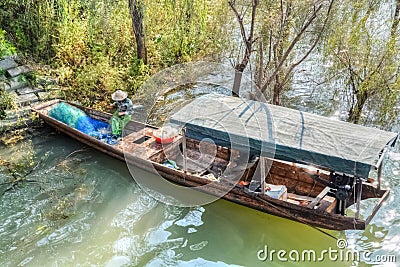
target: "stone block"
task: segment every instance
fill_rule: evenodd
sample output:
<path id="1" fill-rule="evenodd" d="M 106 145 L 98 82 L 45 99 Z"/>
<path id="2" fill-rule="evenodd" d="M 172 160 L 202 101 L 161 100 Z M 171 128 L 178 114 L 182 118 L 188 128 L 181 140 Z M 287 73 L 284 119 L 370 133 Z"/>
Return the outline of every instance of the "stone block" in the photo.
<path id="1" fill-rule="evenodd" d="M 28 87 L 24 87 L 16 90 L 19 95 L 27 94 L 32 93 L 36 93 L 42 91 L 43 91 L 43 89 Z"/>
<path id="2" fill-rule="evenodd" d="M 20 88 L 21 88 L 25 87 L 29 85 L 28 81 L 21 76 L 17 76 L 12 78 L 7 81 L 6 80 L 5 86 L 5 90 L 8 91 L 14 91 Z"/>
<path id="3" fill-rule="evenodd" d="M 19 75 L 31 72 L 31 69 L 27 66 L 19 66 L 14 68 L 6 70 L 7 75 L 11 77 L 15 77 Z"/>
<path id="4" fill-rule="evenodd" d="M 20 95 L 15 102 L 20 105 L 22 106 L 25 105 L 35 102 L 39 101 L 38 97 L 33 93 L 29 93 L 29 94 Z"/>
<path id="5" fill-rule="evenodd" d="M 0 69 L 4 71 L 17 67 L 18 65 L 13 59 L 9 58 L 5 58 L 5 59 L 0 60 Z"/>
<path id="6" fill-rule="evenodd" d="M 57 82 L 56 79 L 55 79 L 51 77 L 41 77 L 38 79 L 38 83 L 44 86 L 50 85 L 54 85 L 58 83 Z"/>

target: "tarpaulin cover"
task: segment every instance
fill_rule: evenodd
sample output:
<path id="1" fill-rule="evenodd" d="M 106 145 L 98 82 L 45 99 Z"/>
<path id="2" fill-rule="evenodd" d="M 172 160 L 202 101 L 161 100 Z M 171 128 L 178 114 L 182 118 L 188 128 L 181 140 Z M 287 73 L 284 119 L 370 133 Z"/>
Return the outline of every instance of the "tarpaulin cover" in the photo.
<path id="1" fill-rule="evenodd" d="M 170 122 L 181 126 L 186 125 L 186 136 L 197 139 L 209 138 L 219 145 L 251 150 L 249 153 L 269 157 L 273 154 L 274 158 L 294 162 L 314 165 L 327 168 L 334 171 L 363 177 L 367 177 L 372 166 L 376 166 L 380 153 L 387 144 L 392 143 L 397 138 L 397 134 L 380 130 L 331 119 L 325 117 L 291 109 L 250 100 L 244 100 L 240 98 L 213 94 L 209 94 L 196 99 L 171 116 Z"/>

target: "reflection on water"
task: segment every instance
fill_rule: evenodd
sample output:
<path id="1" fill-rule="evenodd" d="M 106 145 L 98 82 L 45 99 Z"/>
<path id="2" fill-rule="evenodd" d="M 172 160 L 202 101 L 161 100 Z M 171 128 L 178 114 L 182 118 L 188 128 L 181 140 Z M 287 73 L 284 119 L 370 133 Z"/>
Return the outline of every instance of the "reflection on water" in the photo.
<path id="1" fill-rule="evenodd" d="M 124 163 L 87 148 L 65 136 L 49 131 L 29 141 L 25 141 L 11 148 L 1 147 L 0 154 L 1 159 L 19 157 L 29 149 L 34 152 L 35 165 L 42 164 L 26 177 L 30 182 L 22 183 L 2 196 L 0 204 L 0 266 L 187 266 L 320 266 L 321 262 L 281 262 L 275 257 L 273 263 L 268 259 L 264 262 L 257 259 L 257 252 L 267 246 L 269 250 L 317 250 L 317 255 L 330 248 L 337 249 L 335 239 L 308 226 L 259 212 L 222 200 L 201 207 L 185 208 L 170 206 L 158 202 L 144 192 L 135 184 Z M 360 251 L 370 251 L 373 255 L 396 255 L 400 261 L 399 232 L 399 205 L 395 199 L 399 194 L 397 175 L 400 170 L 399 154 L 392 151 L 388 158 L 389 164 L 384 171 L 387 176 L 386 185 L 393 189 L 390 198 L 365 231 L 328 232 L 333 236 L 346 239 L 350 248 Z M 326 255 L 325 266 L 351 266 L 351 263 L 333 262 Z M 1 182 L 9 180 L 9 172 L 3 168 L 0 174 Z M 367 266 L 364 261 L 357 266 Z M 1 185 L 1 193 L 6 186 Z"/>

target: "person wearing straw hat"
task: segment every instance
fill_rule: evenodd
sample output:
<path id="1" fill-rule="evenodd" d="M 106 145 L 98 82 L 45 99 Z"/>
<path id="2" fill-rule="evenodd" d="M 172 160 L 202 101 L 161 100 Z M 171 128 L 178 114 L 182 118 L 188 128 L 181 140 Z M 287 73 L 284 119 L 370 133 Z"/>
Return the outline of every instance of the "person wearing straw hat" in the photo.
<path id="1" fill-rule="evenodd" d="M 114 137 L 118 138 L 122 136 L 122 130 L 131 119 L 131 115 L 132 115 L 134 111 L 134 107 L 131 100 L 127 97 L 128 93 L 121 90 L 116 90 L 111 96 L 113 101 L 115 101 L 113 105 L 116 109 L 110 122 L 112 134 Z"/>

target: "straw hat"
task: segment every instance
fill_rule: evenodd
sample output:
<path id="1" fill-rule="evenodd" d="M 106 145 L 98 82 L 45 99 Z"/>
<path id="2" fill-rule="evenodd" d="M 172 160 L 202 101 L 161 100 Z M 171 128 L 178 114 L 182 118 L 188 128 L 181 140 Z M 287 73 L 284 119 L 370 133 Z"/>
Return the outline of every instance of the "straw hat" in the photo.
<path id="1" fill-rule="evenodd" d="M 120 90 L 118 90 L 111 95 L 112 99 L 112 100 L 117 101 L 121 101 L 127 98 L 128 94 L 127 92 Z"/>

